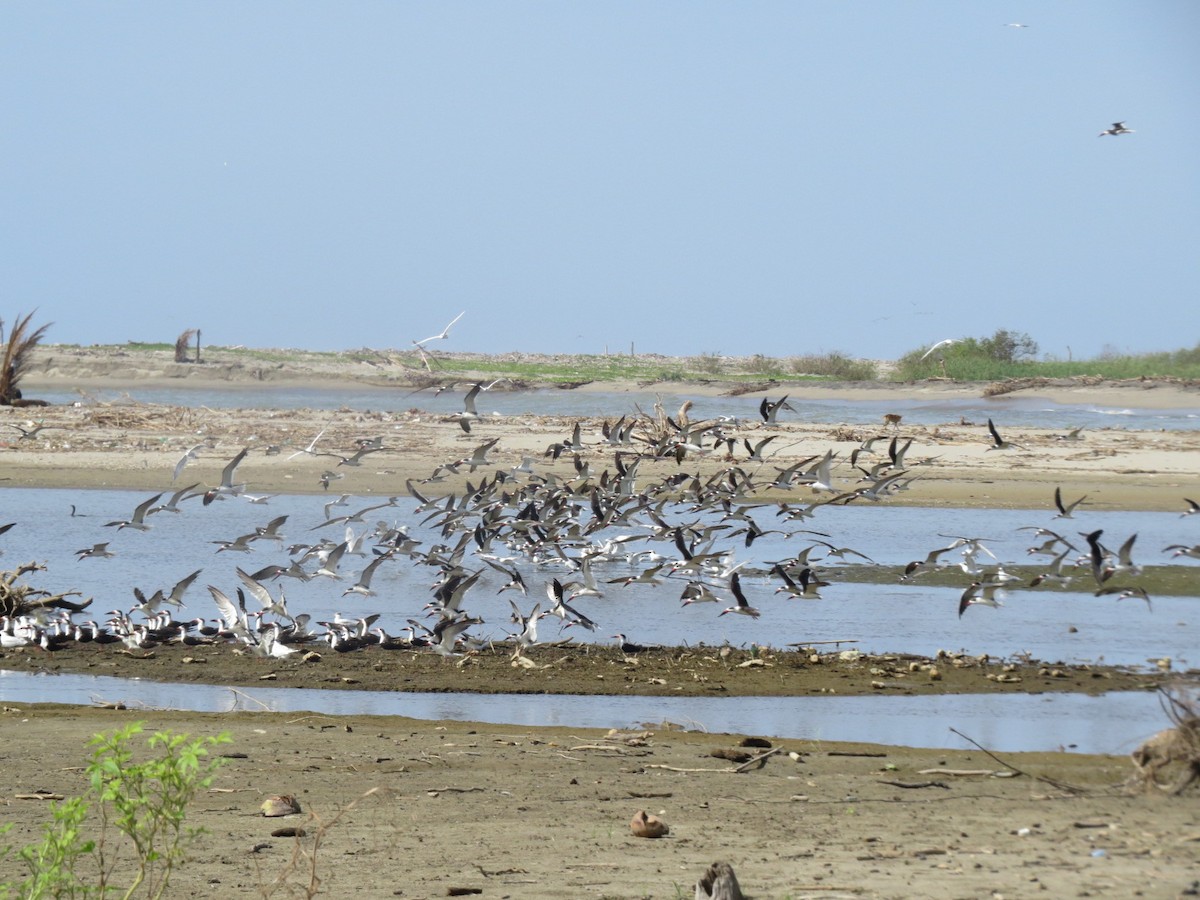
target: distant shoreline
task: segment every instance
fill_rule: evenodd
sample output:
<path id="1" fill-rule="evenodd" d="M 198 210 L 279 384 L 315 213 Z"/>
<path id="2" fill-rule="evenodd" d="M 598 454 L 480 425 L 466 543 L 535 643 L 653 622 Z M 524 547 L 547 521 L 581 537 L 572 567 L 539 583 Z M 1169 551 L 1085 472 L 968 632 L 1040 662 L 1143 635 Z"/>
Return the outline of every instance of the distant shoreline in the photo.
<path id="1" fill-rule="evenodd" d="M 203 363 L 175 363 L 172 354 L 161 350 L 68 347 L 45 345 L 39 347 L 21 384 L 27 398 L 36 398 L 39 391 L 75 388 L 82 390 L 126 390 L 141 387 L 205 390 L 259 389 L 270 386 L 318 389 L 348 387 L 388 389 L 473 380 L 468 366 L 473 359 L 511 360 L 514 355 L 445 355 L 459 370 L 452 373 L 431 373 L 397 361 L 365 361 L 350 354 L 306 354 L 301 351 L 254 350 L 264 356 L 292 354 L 285 361 L 255 360 L 223 348 L 206 349 Z M 1082 376 L 1077 379 L 1038 380 L 1028 385 L 1005 384 L 998 394 L 990 383 L 929 380 L 918 382 L 879 381 L 867 382 L 798 381 L 767 378 L 754 382 L 715 379 L 644 381 L 616 380 L 587 380 L 569 385 L 548 381 L 520 381 L 518 389 L 553 389 L 616 393 L 657 391 L 674 395 L 719 396 L 734 394 L 760 395 L 784 393 L 799 399 L 877 400 L 882 394 L 903 401 L 938 400 L 992 396 L 1001 402 L 1005 396 L 1039 397 L 1053 403 L 1147 409 L 1200 409 L 1200 386 L 1167 379 L 1108 381 Z M 524 359 L 541 361 L 549 357 L 530 355 Z M 514 390 L 502 381 L 496 390 Z M 683 361 L 663 356 L 664 363 Z"/>

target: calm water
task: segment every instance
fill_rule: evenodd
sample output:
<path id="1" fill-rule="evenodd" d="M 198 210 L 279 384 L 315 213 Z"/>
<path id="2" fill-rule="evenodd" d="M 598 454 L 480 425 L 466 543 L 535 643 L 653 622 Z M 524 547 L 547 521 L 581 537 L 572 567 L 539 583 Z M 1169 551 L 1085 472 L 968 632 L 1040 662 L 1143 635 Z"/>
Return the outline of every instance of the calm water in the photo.
<path id="1" fill-rule="evenodd" d="M 1069 427 L 1192 430 L 1200 428 L 1200 408 L 1160 410 L 1051 403 L 1042 399 L 1012 395 L 988 398 L 902 400 L 881 389 L 878 397 L 866 400 L 791 400 L 797 411 L 782 413 L 782 419 L 831 424 L 879 424 L 884 413 L 900 413 L 908 423 L 926 425 L 957 423 L 963 417 L 983 426 L 989 416 L 1005 426 L 1065 429 Z M 303 388 L 245 385 L 214 390 L 183 387 L 91 392 L 95 399 L 218 408 L 342 409 L 405 410 L 412 408 L 447 414 L 461 411 L 463 391 L 415 392 L 408 388 Z M 659 389 L 633 392 L 577 391 L 546 389 L 516 392 L 491 391 L 479 397 L 479 413 L 497 413 L 504 416 L 543 415 L 610 417 L 651 411 L 659 399 L 671 413 L 686 399 L 693 399 L 692 420 L 729 416 L 757 422 L 762 393 L 737 397 L 697 397 L 669 385 Z M 80 399 L 78 393 L 66 391 L 38 391 L 38 396 L 54 403 L 71 403 Z M 784 394 L 782 388 L 768 395 L 776 400 Z"/>
<path id="2" fill-rule="evenodd" d="M 1200 542 L 1200 517 L 1179 518 L 1175 513 L 1098 512 L 1077 516 L 1069 533 L 1100 528 L 1114 547 L 1136 531 L 1135 561 L 1179 564 L 1196 575 L 1194 596 L 1154 598 L 1152 611 L 1143 602 L 1091 596 L 1084 571 L 1072 589 L 1013 590 L 999 609 L 976 607 L 957 617 L 959 594 L 974 578 L 964 573 L 959 587 L 933 587 L 920 583 L 838 584 L 837 563 L 822 569 L 830 583 L 819 600 L 799 601 L 774 594 L 778 582 L 764 574 L 772 561 L 792 556 L 812 541 L 811 535 L 767 535 L 747 549 L 735 540 L 737 562 L 745 561 L 743 589 L 762 617 L 718 616 L 725 603 L 680 605 L 686 579 L 676 575 L 661 586 L 606 584 L 607 579 L 630 577 L 638 568 L 623 560 L 596 563 L 592 569 L 605 595 L 574 601 L 600 628 L 593 634 L 573 628 L 567 634 L 577 640 L 607 640 L 619 631 L 638 643 L 768 645 L 851 639 L 864 651 L 932 654 L 941 648 L 1005 657 L 1028 652 L 1038 659 L 1137 665 L 1167 655 L 1181 665 L 1200 665 L 1200 562 L 1173 560 L 1161 551 L 1167 544 Z M 239 584 L 234 567 L 252 571 L 272 563 L 287 565 L 286 544 L 345 537 L 345 525 L 312 530 L 324 520 L 323 496 L 278 496 L 261 506 L 235 498 L 203 507 L 197 499 L 184 503 L 182 513 L 152 515 L 153 530 L 143 533 L 102 527 L 105 522 L 125 517 L 145 495 L 126 492 L 9 489 L 0 494 L 4 520 L 19 523 L 0 539 L 8 564 L 38 559 L 47 569 L 29 580 L 50 592 L 77 590 L 94 600 L 92 617 L 104 621 L 108 610 L 131 608 L 135 585 L 149 595 L 200 568 L 203 572 L 184 599 L 188 608 L 176 618 L 213 617 L 217 613 L 204 585 L 213 584 L 232 597 Z M 824 532 L 835 546 L 852 546 L 900 574 L 905 563 L 949 542 L 944 535 L 982 536 L 1002 563 L 1027 562 L 1031 535 L 1020 526 L 1052 524 L 1046 510 L 946 510 L 879 505 L 826 507 L 806 526 Z M 292 613 L 308 612 L 317 620 L 378 613 L 384 629 L 397 633 L 409 618 L 422 618 L 437 572 L 402 557 L 381 565 L 372 581 L 375 597 L 343 596 L 369 558 L 346 556 L 341 564 L 342 581 L 281 579 Z M 531 595 L 496 594 L 503 580 L 489 569 L 462 606 L 485 620 L 477 634 L 501 640 L 508 634 L 511 597 L 526 611 L 539 599 L 546 609 L 545 586 L 551 579 L 569 580 L 573 574 L 564 567 L 519 563 Z M 360 534 L 378 520 L 408 528 L 424 549 L 443 541 L 439 532 L 412 513 L 414 502 L 405 498 L 399 506 L 376 511 L 351 527 Z M 252 553 L 219 552 L 213 541 L 231 539 L 286 513 L 283 543 L 257 542 Z M 74 551 L 108 539 L 114 558 L 76 560 Z M 633 546 L 675 556 L 672 543 L 641 541 Z M 556 619 L 542 620 L 542 640 L 560 637 Z M 354 511 L 380 498 L 353 498 L 334 514 Z M 695 520 L 685 507 L 666 514 L 669 521 Z M 764 528 L 772 525 L 770 508 L 758 513 Z"/>
<path id="3" fill-rule="evenodd" d="M 244 710 L 310 711 L 330 715 L 399 715 L 418 719 L 470 721 L 521 726 L 556 726 L 586 728 L 632 728 L 669 722 L 694 730 L 824 741 L 845 741 L 966 750 L 969 744 L 948 730 L 952 727 L 993 750 L 1001 752 L 1068 750 L 1083 753 L 1126 754 L 1146 737 L 1168 725 L 1154 693 L 1115 693 L 1102 695 L 1048 694 L 770 698 L 672 698 L 527 695 L 421 694 L 269 688 L 238 688 L 238 693 L 218 686 L 169 684 L 80 675 L 40 675 L 0 670 L 0 696 L 9 704 L 53 702 L 83 705 L 119 700 L 131 707 L 183 709 L 213 712 Z"/>

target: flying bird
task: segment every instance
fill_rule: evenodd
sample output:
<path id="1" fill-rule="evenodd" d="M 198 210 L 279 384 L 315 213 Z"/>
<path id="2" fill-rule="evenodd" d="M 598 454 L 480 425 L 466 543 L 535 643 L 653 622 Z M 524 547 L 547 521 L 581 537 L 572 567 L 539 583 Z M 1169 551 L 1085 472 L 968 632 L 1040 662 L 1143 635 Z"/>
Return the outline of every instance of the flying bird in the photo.
<path id="1" fill-rule="evenodd" d="M 1087 494 L 1079 498 L 1068 504 L 1064 504 L 1062 499 L 1061 486 L 1055 488 L 1054 502 L 1058 512 L 1053 518 L 1061 518 L 1065 519 L 1072 518 L 1074 510 L 1087 498 Z"/>
<path id="2" fill-rule="evenodd" d="M 431 341 L 448 339 L 451 327 L 455 324 L 465 315 L 465 310 L 457 316 L 439 333 L 427 338 L 418 341 L 414 340 L 412 343 L 418 347 L 423 347 L 423 345 Z"/>
<path id="3" fill-rule="evenodd" d="M 988 418 L 988 428 L 992 438 L 992 445 L 987 448 L 989 450 L 1002 450 L 1014 448 L 1025 449 L 1023 446 L 1007 440 L 1002 437 L 996 428 L 991 418 Z"/>
<path id="4" fill-rule="evenodd" d="M 918 362 L 923 361 L 933 353 L 941 348 L 949 346 L 960 341 L 962 339 L 948 338 L 933 344 L 920 358 Z"/>
<path id="5" fill-rule="evenodd" d="M 173 470 L 172 481 L 176 480 L 188 462 L 196 460 L 198 452 L 207 445 L 200 443 L 188 449 L 177 462 Z"/>
<path id="6" fill-rule="evenodd" d="M 138 504 L 129 520 L 117 520 L 105 523 L 105 527 L 117 526 L 118 531 L 127 527 L 142 531 L 149 531 L 151 526 L 145 523 L 144 519 L 150 508 L 163 496 L 161 492 Z"/>
<path id="7" fill-rule="evenodd" d="M 327 429 L 322 429 L 312 440 L 306 447 L 299 450 L 290 455 L 286 460 L 289 461 L 297 457 L 305 454 L 312 455 L 317 455 L 315 451 L 316 445 Z"/>
<path id="8" fill-rule="evenodd" d="M 1124 134 L 1134 133 L 1134 130 L 1127 128 L 1124 122 L 1117 121 L 1113 123 L 1111 127 L 1099 133 L 1098 136 L 1118 136 Z"/>
<path id="9" fill-rule="evenodd" d="M 202 503 L 206 506 L 219 496 L 227 494 L 234 495 L 240 494 L 246 485 L 235 485 L 232 479 L 239 464 L 244 460 L 248 453 L 248 448 L 243 448 L 222 470 L 221 484 L 204 492 Z"/>

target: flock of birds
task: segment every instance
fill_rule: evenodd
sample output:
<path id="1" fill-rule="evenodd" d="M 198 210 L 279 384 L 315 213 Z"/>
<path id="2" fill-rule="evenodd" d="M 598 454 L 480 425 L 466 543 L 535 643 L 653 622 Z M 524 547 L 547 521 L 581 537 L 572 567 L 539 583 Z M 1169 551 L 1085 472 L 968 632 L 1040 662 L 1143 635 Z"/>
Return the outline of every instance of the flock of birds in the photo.
<path id="1" fill-rule="evenodd" d="M 82 618 L 86 603 L 0 619 L 0 646 L 59 649 L 77 642 L 109 642 L 140 650 L 165 642 L 230 642 L 253 654 L 279 658 L 322 643 L 339 652 L 370 647 L 424 649 L 448 657 L 502 641 L 518 657 L 540 640 L 539 621 L 556 618 L 560 632 L 598 629 L 597 598 L 632 583 L 678 592 L 681 606 L 713 604 L 718 614 L 758 618 L 764 612 L 741 582 L 748 562 L 737 555 L 767 533 L 798 545 L 789 557 L 772 561 L 764 575 L 776 582 L 774 594 L 797 600 L 818 600 L 834 574 L 831 565 L 853 558 L 872 562 L 866 552 L 837 544 L 831 531 L 802 527 L 850 503 L 881 503 L 907 489 L 937 457 L 911 461 L 914 439 L 899 436 L 900 416 L 887 417 L 895 433 L 869 437 L 844 456 L 832 448 L 780 465 L 771 457 L 779 416 L 793 407 L 786 398 L 761 400 L 753 435 L 736 419 L 690 422 L 687 403 L 674 418 L 661 411 L 603 422 L 599 434 L 585 438 L 580 424 L 547 447 L 541 463 L 524 454 L 519 464 L 505 467 L 491 458 L 503 436 L 487 439 L 466 456 L 441 463 L 425 479 L 407 481 L 408 497 L 390 497 L 341 514 L 352 498 L 346 494 L 324 505 L 324 518 L 307 531 L 337 530 L 339 537 L 287 544 L 288 515 L 276 516 L 244 534 L 216 542 L 214 553 L 243 553 L 267 546 L 285 554 L 283 560 L 252 571 L 236 566 L 234 587 L 209 584 L 210 614 L 185 618 L 185 596 L 201 570 L 149 595 L 134 588 L 134 606 L 110 611 L 104 624 Z M 900 580 L 911 581 L 934 569 L 955 567 L 972 579 L 959 598 L 958 615 L 975 605 L 999 606 L 1006 590 L 1069 584 L 1081 569 L 1095 594 L 1150 601 L 1133 558 L 1136 533 L 1111 550 L 1098 530 L 1074 536 L 1031 525 L 1038 541 L 1028 555 L 1051 558 L 1046 570 L 1026 585 L 1002 568 L 983 537 L 957 535 L 906 566 Z M 283 583 L 326 579 L 340 588 L 351 577 L 343 567 L 353 558 L 365 561 L 340 596 L 374 598 L 375 577 L 384 566 L 422 566 L 435 573 L 428 602 L 410 617 L 400 635 L 388 634 L 378 614 L 312 620 L 310 615 L 289 610 Z M 148 533 L 156 516 L 224 502 L 266 502 L 236 476 L 248 447 L 226 462 L 217 485 L 193 484 L 147 497 L 126 517 L 104 523 L 106 528 Z M 480 583 L 508 592 L 509 630 L 503 635 L 481 635 Z M 361 438 L 348 453 L 320 450 L 323 431 L 289 457 L 330 455 L 349 467 L 386 448 L 380 438 Z M 1004 436 L 989 418 L 986 452 L 1028 449 Z M 1068 500 L 1055 491 L 1055 519 L 1071 519 L 1087 497 Z M 422 519 L 421 534 L 386 518 L 402 505 Z M 110 539 L 76 551 L 80 560 L 110 558 L 115 552 Z M 464 429 L 479 418 L 473 402 L 483 385 L 474 384 L 458 417 Z M 172 470 L 176 480 L 205 446 L 189 447 Z M 1200 545 L 1174 544 L 1165 551 L 1200 560 Z M 601 579 L 597 573 L 618 561 L 633 574 Z M 721 462 L 711 476 L 690 465 L 700 458 Z M 456 491 L 435 498 L 436 485 L 453 477 Z M 613 636 L 625 653 L 642 649 L 620 633 Z M 1184 517 L 1200 513 L 1200 505 L 1188 499 Z M 1058 439 L 1083 440 L 1078 428 Z"/>

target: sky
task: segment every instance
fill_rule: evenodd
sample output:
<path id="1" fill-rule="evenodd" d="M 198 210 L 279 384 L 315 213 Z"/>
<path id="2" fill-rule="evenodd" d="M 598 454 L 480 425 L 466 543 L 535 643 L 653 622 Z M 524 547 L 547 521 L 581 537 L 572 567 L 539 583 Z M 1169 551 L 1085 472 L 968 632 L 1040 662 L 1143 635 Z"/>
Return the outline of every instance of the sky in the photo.
<path id="1" fill-rule="evenodd" d="M 892 359 L 947 337 L 985 337 L 1001 327 L 1031 335 L 1045 356 L 1062 359 L 1196 347 L 1200 330 L 1200 3 L 1090 0 L 781 2 L 680 0 L 345 2 L 54 2 L 7 0 L 0 12 L 0 319 L 34 311 L 49 343 L 167 342 L 196 327 L 206 344 L 334 350 L 407 348 L 464 314 L 434 351 L 790 355 L 833 353 Z M 1120 119 L 1134 134 L 1097 136 Z"/>

